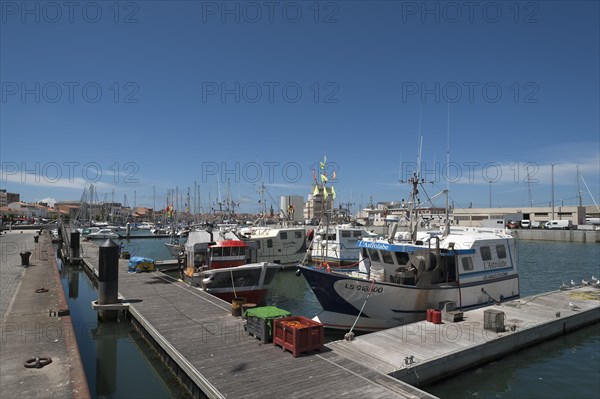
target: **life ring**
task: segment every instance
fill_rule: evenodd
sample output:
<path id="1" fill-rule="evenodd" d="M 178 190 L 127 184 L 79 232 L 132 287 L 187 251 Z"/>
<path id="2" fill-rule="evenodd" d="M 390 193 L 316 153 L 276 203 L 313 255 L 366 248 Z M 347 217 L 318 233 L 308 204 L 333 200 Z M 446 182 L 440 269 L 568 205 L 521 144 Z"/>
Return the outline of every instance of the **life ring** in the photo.
<path id="1" fill-rule="evenodd" d="M 49 357 L 34 357 L 36 358 L 31 358 L 25 361 L 24 363 L 24 367 L 29 368 L 41 368 L 51 363 L 52 359 Z"/>
<path id="2" fill-rule="evenodd" d="M 330 266 L 328 262 L 322 262 L 322 266 L 326 269 L 327 272 L 331 272 L 331 270 Z"/>

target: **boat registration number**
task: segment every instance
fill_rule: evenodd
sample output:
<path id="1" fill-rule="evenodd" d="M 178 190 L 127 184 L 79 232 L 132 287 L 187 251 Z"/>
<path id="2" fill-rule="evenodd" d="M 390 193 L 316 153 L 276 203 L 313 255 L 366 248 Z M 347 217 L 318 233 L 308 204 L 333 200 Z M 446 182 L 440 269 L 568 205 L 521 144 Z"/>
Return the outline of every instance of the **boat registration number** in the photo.
<path id="1" fill-rule="evenodd" d="M 365 285 L 350 283 L 345 283 L 345 288 L 349 290 L 358 291 L 362 291 L 367 292 L 369 291 L 370 285 Z M 384 288 L 385 287 L 373 287 L 370 292 L 377 293 L 382 293 Z"/>

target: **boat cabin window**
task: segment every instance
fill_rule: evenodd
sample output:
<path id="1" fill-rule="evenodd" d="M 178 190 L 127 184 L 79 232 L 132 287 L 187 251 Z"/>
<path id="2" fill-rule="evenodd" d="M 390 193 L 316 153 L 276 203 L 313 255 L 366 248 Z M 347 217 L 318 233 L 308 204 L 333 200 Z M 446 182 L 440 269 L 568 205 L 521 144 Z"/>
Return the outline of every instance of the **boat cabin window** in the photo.
<path id="1" fill-rule="evenodd" d="M 353 233 L 353 237 L 358 238 L 362 238 L 362 232 L 358 231 L 354 231 Z"/>
<path id="2" fill-rule="evenodd" d="M 342 237 L 345 238 L 350 238 L 351 236 L 351 232 L 349 231 L 342 231 Z"/>
<path id="3" fill-rule="evenodd" d="M 222 247 L 213 247 L 215 248 L 211 248 L 212 256 L 219 256 L 217 257 L 223 256 L 223 254 Z"/>
<path id="4" fill-rule="evenodd" d="M 267 246 L 268 248 L 272 248 L 273 246 L 273 241 L 272 239 L 268 239 L 267 242 Z"/>
<path id="5" fill-rule="evenodd" d="M 280 239 L 285 240 L 287 240 L 287 232 L 280 232 Z"/>
<path id="6" fill-rule="evenodd" d="M 381 262 L 379 254 L 377 250 L 373 249 L 368 249 L 369 255 L 369 256 L 373 262 Z"/>
<path id="7" fill-rule="evenodd" d="M 256 240 L 256 248 L 259 249 L 261 248 L 261 242 L 260 240 Z"/>
<path id="8" fill-rule="evenodd" d="M 497 245 L 496 248 L 497 254 L 499 259 L 503 259 L 506 258 L 506 249 L 504 245 Z"/>
<path id="9" fill-rule="evenodd" d="M 231 253 L 233 248 L 231 247 L 226 247 L 222 248 L 223 257 L 227 256 L 231 256 L 233 254 Z"/>
<path id="10" fill-rule="evenodd" d="M 467 271 L 469 270 L 473 270 L 473 262 L 471 258 L 472 257 L 463 257 L 462 260 L 463 270 Z"/>
<path id="11" fill-rule="evenodd" d="M 483 261 L 488 261 L 492 259 L 490 247 L 486 246 L 482 246 L 480 249 L 481 257 Z"/>
<path id="12" fill-rule="evenodd" d="M 302 237 L 302 233 L 300 231 L 296 231 L 295 234 L 295 238 L 297 239 L 301 239 Z"/>
<path id="13" fill-rule="evenodd" d="M 395 252 L 395 254 L 398 265 L 404 265 L 408 264 L 409 258 L 409 254 L 405 252 Z"/>
<path id="14" fill-rule="evenodd" d="M 394 264 L 393 255 L 392 257 L 392 252 L 383 250 L 385 251 L 381 251 L 383 260 L 384 263 L 389 264 Z"/>
<path id="15" fill-rule="evenodd" d="M 205 252 L 201 252 L 199 253 L 195 253 L 194 256 L 194 266 L 201 266 L 205 264 L 206 264 L 206 254 Z"/>

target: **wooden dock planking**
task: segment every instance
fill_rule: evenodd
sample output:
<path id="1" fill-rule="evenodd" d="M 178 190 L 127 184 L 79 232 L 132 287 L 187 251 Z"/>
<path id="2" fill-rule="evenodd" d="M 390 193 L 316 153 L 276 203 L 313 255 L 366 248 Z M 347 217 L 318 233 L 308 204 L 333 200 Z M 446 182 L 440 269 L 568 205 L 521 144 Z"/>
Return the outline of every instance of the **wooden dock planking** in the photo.
<path id="1" fill-rule="evenodd" d="M 363 360 L 365 365 L 378 371 L 393 376 L 414 385 L 428 383 L 438 378 L 513 352 L 516 350 L 580 327 L 600 321 L 600 289 L 588 285 L 574 289 L 565 291 L 555 291 L 523 298 L 492 307 L 505 313 L 505 324 L 507 331 L 497 333 L 483 329 L 485 308 L 465 312 L 465 320 L 460 322 L 436 325 L 424 321 L 356 337 L 352 342 L 338 341 L 328 344 L 335 352 L 355 361 Z M 414 356 L 415 365 L 406 365 L 404 360 L 406 356 Z M 575 309 L 570 308 L 569 303 L 576 305 Z"/>
<path id="2" fill-rule="evenodd" d="M 391 377 L 380 374 L 370 369 L 361 361 L 357 363 L 327 349 L 323 352 L 311 352 L 295 358 L 277 346 L 262 343 L 244 331 L 242 319 L 231 315 L 231 305 L 213 296 L 159 273 L 127 273 L 127 260 L 119 260 L 119 293 L 129 304 L 131 314 L 209 397 L 329 397 L 414 398 L 434 398 L 428 394 Z M 97 243 L 82 242 L 82 250 L 86 263 L 97 276 L 98 254 Z"/>

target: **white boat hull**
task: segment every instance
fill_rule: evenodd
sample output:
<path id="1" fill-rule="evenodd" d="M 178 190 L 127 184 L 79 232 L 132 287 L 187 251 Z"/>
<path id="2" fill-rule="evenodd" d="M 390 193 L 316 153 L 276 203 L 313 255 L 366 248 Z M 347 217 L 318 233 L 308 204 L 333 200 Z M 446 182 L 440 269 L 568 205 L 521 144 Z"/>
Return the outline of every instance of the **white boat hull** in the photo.
<path id="1" fill-rule="evenodd" d="M 348 329 L 356 322 L 355 330 L 372 331 L 403 325 L 425 319 L 427 309 L 440 309 L 445 301 L 455 302 L 457 307 L 466 310 L 491 304 L 496 301 L 518 298 L 519 289 L 518 276 L 512 276 L 502 279 L 464 285 L 459 288 L 456 284 L 448 284 L 427 288 L 371 281 L 364 279 L 354 278 L 338 273 L 307 267 L 300 268 L 324 310 L 315 317 L 328 328 Z"/>

